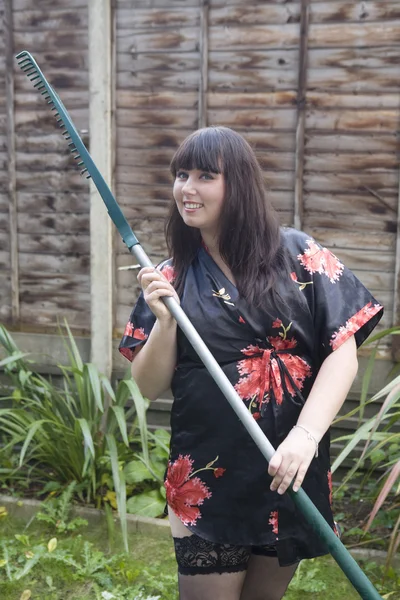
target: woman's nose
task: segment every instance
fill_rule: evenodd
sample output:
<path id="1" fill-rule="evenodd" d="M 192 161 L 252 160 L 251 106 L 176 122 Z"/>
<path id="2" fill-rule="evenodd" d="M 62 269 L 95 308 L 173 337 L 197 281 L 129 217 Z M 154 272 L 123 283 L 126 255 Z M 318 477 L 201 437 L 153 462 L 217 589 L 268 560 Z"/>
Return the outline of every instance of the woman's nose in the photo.
<path id="1" fill-rule="evenodd" d="M 191 179 L 192 178 L 188 178 L 182 188 L 182 192 L 185 194 L 189 194 L 194 195 L 196 192 L 195 188 Z"/>

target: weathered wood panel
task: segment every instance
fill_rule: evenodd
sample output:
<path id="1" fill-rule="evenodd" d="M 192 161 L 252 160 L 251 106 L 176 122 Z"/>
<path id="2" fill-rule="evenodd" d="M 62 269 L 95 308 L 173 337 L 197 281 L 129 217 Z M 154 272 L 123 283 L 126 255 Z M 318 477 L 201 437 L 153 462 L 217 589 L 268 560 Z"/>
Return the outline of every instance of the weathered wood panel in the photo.
<path id="1" fill-rule="evenodd" d="M 33 213 L 48 213 L 54 215 L 61 213 L 83 214 L 88 215 L 90 209 L 88 200 L 79 192 L 56 192 L 51 191 L 45 192 L 19 192 L 17 195 L 18 208 L 20 213 L 32 214 Z"/>
<path id="2" fill-rule="evenodd" d="M 116 101 L 117 109 L 152 109 L 163 110 L 167 108 L 172 108 L 195 109 L 198 101 L 198 94 L 194 92 L 186 91 L 178 96 L 175 92 L 163 89 L 161 91 L 141 90 L 140 91 L 129 89 L 119 89 L 117 94 Z"/>
<path id="3" fill-rule="evenodd" d="M 314 89 L 358 92 L 377 91 L 381 92 L 382 90 L 393 91 L 399 90 L 400 85 L 396 74 L 398 70 L 398 66 L 377 69 L 373 67 L 369 68 L 360 68 L 356 67 L 350 68 L 331 68 L 310 70 L 308 81 L 308 88 L 312 90 Z M 357 69 L 357 79 L 353 75 L 354 69 Z"/>
<path id="4" fill-rule="evenodd" d="M 1 292 L 0 315 L 0 321 L 4 323 L 5 322 L 9 322 L 11 319 L 11 304 L 10 300 L 11 294 L 11 285 L 10 278 L 8 273 L 0 272 L 0 288 Z"/>
<path id="5" fill-rule="evenodd" d="M 369 231 L 368 234 L 356 231 L 355 224 L 347 230 L 335 229 L 332 227 L 314 227 L 306 222 L 304 228 L 312 236 L 322 244 L 332 250 L 339 248 L 349 250 L 364 250 L 388 253 L 392 254 L 394 251 L 396 238 L 395 234 L 389 234 L 385 232 L 379 232 Z"/>
<path id="6" fill-rule="evenodd" d="M 197 90 L 199 85 L 198 70 L 175 72 L 171 72 L 167 70 L 159 71 L 153 71 L 125 72 L 119 73 L 117 77 L 117 84 L 119 88 L 128 89 L 147 90 L 161 86 L 165 89 L 183 92 Z"/>
<path id="7" fill-rule="evenodd" d="M 358 193 L 367 186 L 383 196 L 388 192 L 394 193 L 398 183 L 398 175 L 393 171 L 381 171 L 374 173 L 355 173 L 351 174 L 347 173 L 306 173 L 304 179 L 304 184 L 307 191 L 316 191 L 340 192 L 353 192 Z"/>
<path id="8" fill-rule="evenodd" d="M 309 152 L 306 158 L 306 167 L 309 172 L 358 172 L 376 172 L 380 170 L 388 171 L 389 170 L 397 171 L 398 163 L 398 157 L 393 153 L 389 153 L 372 154 L 368 153 L 358 154 L 354 152 L 343 152 L 339 154 L 328 153 L 321 155 L 318 153 L 314 154 Z"/>
<path id="9" fill-rule="evenodd" d="M 346 248 L 341 248 L 336 250 L 336 252 L 345 265 L 352 270 L 355 270 L 371 272 L 383 272 L 394 273 L 394 254 L 390 251 L 383 251 L 375 252 L 375 250 L 356 249 Z"/>
<path id="10" fill-rule="evenodd" d="M 34 235 L 41 234 L 63 233 L 67 232 L 71 234 L 80 233 L 88 234 L 90 227 L 88 215 L 84 214 L 78 214 L 58 212 L 57 214 L 27 213 L 19 213 L 18 218 L 18 230 L 21 234 L 25 233 Z"/>
<path id="11" fill-rule="evenodd" d="M 74 255 L 86 255 L 90 254 L 90 242 L 88 234 L 34 234 L 34 235 L 23 233 L 18 234 L 19 249 L 21 253 L 32 253 L 55 254 L 62 253 Z M 0 249 L 3 250 L 4 239 L 3 234 L 0 234 Z"/>
<path id="12" fill-rule="evenodd" d="M 20 90 L 15 93 L 15 105 L 17 109 L 25 110 L 27 109 L 38 110 L 55 118 L 43 98 L 39 93 L 32 90 L 31 84 L 26 76 L 21 75 L 18 79 L 20 86 Z M 88 101 L 89 95 L 87 89 L 87 84 L 77 95 L 77 92 L 69 89 L 63 89 L 59 94 L 60 98 L 70 114 L 72 115 L 73 111 L 77 109 L 88 112 Z M 46 68 L 46 77 L 52 85 L 51 77 L 47 77 L 48 70 Z"/>
<path id="13" fill-rule="evenodd" d="M 20 110 L 16 112 L 16 131 L 17 135 L 26 133 L 34 130 L 41 135 L 45 132 L 54 133 L 59 127 L 53 113 L 46 107 L 46 103 L 44 101 L 44 105 L 36 110 Z M 87 109 L 79 108 L 72 108 L 68 112 L 74 124 L 77 129 L 88 129 L 88 113 Z"/>
<path id="14" fill-rule="evenodd" d="M 129 168 L 124 166 L 119 166 L 116 171 L 117 179 L 119 184 L 139 184 L 153 186 L 157 186 L 165 184 L 171 184 L 171 176 L 166 169 L 154 169 L 154 167 L 143 167 L 136 169 Z M 294 183 L 294 172 L 280 171 L 264 171 L 264 180 L 267 186 L 273 189 L 288 190 L 293 189 Z"/>
<path id="15" fill-rule="evenodd" d="M 118 127 L 138 127 L 142 126 L 149 127 L 154 127 L 166 129 L 171 128 L 177 129 L 181 128 L 194 130 L 197 125 L 197 115 L 193 110 L 171 109 L 167 109 L 161 110 L 138 110 L 120 109 L 116 117 Z"/>
<path id="16" fill-rule="evenodd" d="M 46 295 L 46 299 L 34 299 L 21 297 L 21 327 L 28 332 L 31 330 L 50 331 L 58 332 L 58 322 L 62 322 L 65 317 L 71 329 L 77 334 L 87 332 L 87 315 L 90 314 L 90 296 L 76 295 L 71 296 L 62 294 L 61 296 L 51 295 Z"/>
<path id="17" fill-rule="evenodd" d="M 137 9 L 141 7 L 147 8 L 165 8 L 165 0 L 117 0 L 117 9 Z M 199 6 L 201 0 L 169 0 L 168 5 L 170 8 L 176 7 Z"/>
<path id="18" fill-rule="evenodd" d="M 395 47 L 385 44 L 377 47 L 372 50 L 368 45 L 364 47 L 350 46 L 346 43 L 342 43 L 343 48 L 311 48 L 309 51 L 309 68 L 311 72 L 318 69 L 337 68 L 348 69 L 349 80 L 356 69 L 361 70 L 366 68 L 370 69 L 374 68 L 379 69 L 390 67 L 394 67 L 399 64 L 399 57 Z M 358 79 L 353 76 L 353 79 Z"/>
<path id="19" fill-rule="evenodd" d="M 305 198 L 306 212 L 319 212 L 320 214 L 326 212 L 332 212 L 336 214 L 349 215 L 369 214 L 376 216 L 378 223 L 381 215 L 394 219 L 397 213 L 397 198 L 395 194 L 390 197 L 387 193 L 384 198 L 374 195 L 366 190 L 363 194 L 354 192 L 348 195 L 342 194 L 334 194 L 326 192 L 318 194 L 314 193 L 308 193 Z"/>
<path id="20" fill-rule="evenodd" d="M 42 10 L 27 10 L 15 11 L 14 18 L 14 31 L 25 34 L 30 32 L 45 31 L 66 31 L 70 30 L 76 32 L 80 32 L 85 35 L 87 30 L 88 20 L 87 10 L 76 10 L 76 8 L 66 8 L 62 7 L 58 8 L 53 5 L 51 11 L 44 7 Z"/>
<path id="21" fill-rule="evenodd" d="M 254 127 L 258 129 L 266 128 L 270 129 L 293 129 L 296 115 L 295 110 L 282 108 L 278 110 L 265 110 L 261 113 L 256 110 L 238 110 L 234 111 L 222 109 L 211 109 L 207 112 L 210 124 L 219 124 L 223 123 L 228 127 L 232 127 L 238 130 L 246 128 Z M 182 128 L 186 129 L 189 128 L 196 129 L 197 125 L 197 116 L 192 110 L 172 109 L 166 109 L 162 111 L 156 110 L 149 110 L 145 111 L 121 109 L 117 117 L 117 122 L 119 127 L 136 127 L 138 126 L 172 128 L 177 129 Z"/>
<path id="22" fill-rule="evenodd" d="M 330 132 L 314 130 L 315 131 L 308 131 L 306 135 L 306 146 L 308 150 L 318 151 L 318 153 L 327 152 L 353 152 L 357 153 L 364 152 L 398 152 L 400 149 L 400 141 L 395 131 L 384 133 L 365 133 L 361 131 L 350 133 L 339 133 L 336 131 Z"/>
<path id="23" fill-rule="evenodd" d="M 335 131 L 339 130 L 343 131 L 382 132 L 395 132 L 398 125 L 398 111 L 394 110 L 333 110 L 309 110 L 307 113 L 307 128 L 330 131 Z"/>
<path id="24" fill-rule="evenodd" d="M 65 0 L 35 0 L 35 5 L 37 8 L 44 9 L 54 8 L 56 7 L 65 8 Z M 13 12 L 28 10 L 32 8 L 32 0 L 13 0 Z M 68 0 L 68 7 L 76 9 L 86 9 L 87 5 L 87 0 Z"/>
<path id="25" fill-rule="evenodd" d="M 138 8 L 134 10 L 120 6 L 117 12 L 116 18 L 117 30 L 121 32 L 121 36 L 124 30 L 134 31 L 137 29 L 154 29 L 159 28 L 165 31 L 169 28 L 174 29 L 182 27 L 185 28 L 198 28 L 200 24 L 200 18 L 198 6 L 188 6 L 176 8 L 168 7 L 164 5 L 163 9 L 151 7 L 146 9 Z"/>
<path id="26" fill-rule="evenodd" d="M 351 47 L 372 47 L 386 45 L 390 47 L 400 45 L 400 20 L 391 20 L 385 23 L 370 22 L 366 23 L 317 23 L 310 26 L 310 35 L 309 40 L 310 48 Z M 258 50 L 288 48 L 297 48 L 299 40 L 299 28 L 297 23 L 289 23 L 284 26 L 278 25 L 255 25 L 250 28 L 243 27 L 236 24 L 226 28 L 215 26 L 210 26 L 210 49 L 215 50 Z"/>
<path id="27" fill-rule="evenodd" d="M 137 211 L 141 212 L 137 214 L 146 214 L 146 211 L 150 211 L 148 217 L 151 211 L 156 211 L 161 210 L 161 207 L 168 204 L 172 199 L 172 179 L 169 184 L 164 186 L 146 186 L 134 183 L 130 184 L 123 184 L 119 183 L 116 188 L 116 195 L 120 204 L 124 211 L 131 209 Z M 273 206 L 277 209 L 284 211 L 292 211 L 293 195 L 292 191 L 278 190 L 268 190 L 268 196 Z"/>
<path id="28" fill-rule="evenodd" d="M 219 109 L 211 109 L 208 111 L 210 124 L 223 124 L 236 130 L 248 129 L 253 127 L 259 129 L 269 129 L 290 130 L 294 129 L 296 121 L 296 111 L 293 109 L 287 109 L 265 110 L 261 112 L 256 110 L 246 110 L 244 109 L 235 111 Z"/>
<path id="29" fill-rule="evenodd" d="M 248 4 L 236 2 L 226 5 L 220 0 L 211 0 L 211 9 L 210 16 L 214 25 L 218 25 L 226 27 L 238 25 L 236 24 L 256 26 L 261 23 L 276 24 L 284 25 L 288 23 L 295 23 L 300 21 L 300 11 L 299 2 L 295 3 L 271 3 L 267 2 L 260 5 L 252 6 L 250 11 Z M 310 4 L 310 21 L 314 23 L 349 22 L 360 23 L 400 19 L 400 8 L 398 2 L 342 2 L 327 1 L 321 2 L 313 0 Z M 232 4 L 242 4 L 233 7 Z"/>
<path id="30" fill-rule="evenodd" d="M 79 170 L 71 169 L 68 171 L 59 171 L 49 170 L 44 174 L 37 171 L 28 172 L 19 170 L 17 164 L 17 187 L 18 191 L 25 190 L 40 191 L 44 192 L 50 190 L 62 192 L 73 191 L 73 192 L 80 191 L 83 193 L 88 193 L 88 182 L 84 176 L 81 176 Z"/>
<path id="31" fill-rule="evenodd" d="M 242 93 L 232 92 L 210 92 L 208 96 L 208 102 L 209 108 L 214 109 L 228 108 L 231 109 L 247 109 L 251 108 L 260 110 L 292 107 L 296 105 L 296 91 L 276 92 L 266 92 L 260 93 L 247 91 Z"/>
<path id="32" fill-rule="evenodd" d="M 87 254 L 49 254 L 29 252 L 19 252 L 19 265 L 21 275 L 29 274 L 33 272 L 52 274 L 53 276 L 60 273 L 68 275 L 75 274 L 79 274 L 84 275 L 89 281 L 90 263 L 89 251 Z M 7 260 L 7 253 L 0 252 L 0 265 Z"/>
<path id="33" fill-rule="evenodd" d="M 87 36 L 85 30 L 77 31 L 73 28 L 61 27 L 57 30 L 42 31 L 36 30 L 27 32 L 17 31 L 14 34 L 15 48 L 34 48 L 36 52 L 54 52 L 55 48 L 65 51 L 72 47 L 76 51 L 87 52 Z M 40 65 L 43 72 L 46 72 L 46 65 Z"/>
<path id="34" fill-rule="evenodd" d="M 339 108 L 364 109 L 394 109 L 398 110 L 400 107 L 400 98 L 398 93 L 385 93 L 381 91 L 374 93 L 358 93 L 338 92 L 335 90 L 329 93 L 325 92 L 308 90 L 307 97 L 307 103 L 310 108 Z"/>
<path id="35" fill-rule="evenodd" d="M 76 163 L 80 160 L 75 160 L 68 148 L 67 144 L 64 140 L 64 149 L 57 152 L 48 152 L 44 147 L 42 152 L 33 153 L 33 151 L 27 152 L 18 151 L 16 154 L 17 163 L 19 172 L 20 170 L 40 171 L 45 175 L 46 171 L 59 170 L 68 171 L 75 170 L 79 173 L 82 167 L 78 167 Z"/>
<path id="36" fill-rule="evenodd" d="M 20 283 L 22 299 L 26 302 L 39 300 L 41 299 L 45 300 L 54 295 L 58 296 L 65 295 L 71 297 L 82 294 L 86 295 L 90 294 L 90 283 L 86 275 L 82 274 L 57 274 L 56 276 L 52 273 L 31 272 L 21 275 Z"/>
<path id="37" fill-rule="evenodd" d="M 308 212 L 305 218 L 305 224 L 312 227 L 322 227 L 326 228 L 331 227 L 335 229 L 339 227 L 343 233 L 349 230 L 354 230 L 355 227 L 362 234 L 368 236 L 370 232 L 386 232 L 389 236 L 396 233 L 396 224 L 393 219 L 383 218 L 378 219 L 375 215 L 356 214 L 352 215 L 344 214 L 341 215 L 333 212 L 316 213 Z"/>
<path id="38" fill-rule="evenodd" d="M 120 148 L 170 148 L 176 150 L 185 137 L 191 133 L 192 129 L 175 130 L 165 129 L 159 130 L 149 127 L 144 127 L 132 129 L 128 128 L 117 127 L 117 146 Z M 250 129 L 241 133 L 254 148 L 259 150 L 284 151 L 291 151 L 294 147 L 294 139 L 293 132 L 289 131 L 275 132 Z"/>
<path id="39" fill-rule="evenodd" d="M 198 30 L 194 28 L 187 29 L 184 27 L 171 30 L 167 30 L 163 29 L 159 31 L 143 30 L 132 32 L 117 30 L 117 51 L 124 53 L 135 53 L 148 52 L 152 53 L 161 52 L 165 53 L 196 52 L 198 48 L 199 37 Z"/>
<path id="40" fill-rule="evenodd" d="M 276 69 L 270 69 L 262 71 L 256 70 L 239 69 L 227 71 L 219 71 L 210 69 L 209 79 L 210 87 L 210 91 L 218 90 L 253 91 L 258 91 L 293 90 L 296 86 L 296 75 L 289 71 L 283 71 L 278 68 Z"/>

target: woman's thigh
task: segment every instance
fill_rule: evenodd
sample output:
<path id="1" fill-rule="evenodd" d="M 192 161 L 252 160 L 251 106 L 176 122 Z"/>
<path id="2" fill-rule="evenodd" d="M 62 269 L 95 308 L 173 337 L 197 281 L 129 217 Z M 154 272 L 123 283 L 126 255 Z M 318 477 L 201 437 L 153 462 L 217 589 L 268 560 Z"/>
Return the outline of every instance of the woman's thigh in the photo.
<path id="1" fill-rule="evenodd" d="M 181 522 L 169 508 L 169 519 L 175 546 L 176 557 L 178 565 L 179 595 L 180 600 L 206 600 L 210 599 L 227 600 L 240 600 L 241 592 L 246 573 L 246 569 L 250 554 L 250 549 L 211 543 L 192 534 Z"/>
<path id="2" fill-rule="evenodd" d="M 285 567 L 280 567 L 277 558 L 252 554 L 248 563 L 246 574 L 244 581 L 240 600 L 280 600 L 282 599 L 293 576 L 299 563 Z"/>

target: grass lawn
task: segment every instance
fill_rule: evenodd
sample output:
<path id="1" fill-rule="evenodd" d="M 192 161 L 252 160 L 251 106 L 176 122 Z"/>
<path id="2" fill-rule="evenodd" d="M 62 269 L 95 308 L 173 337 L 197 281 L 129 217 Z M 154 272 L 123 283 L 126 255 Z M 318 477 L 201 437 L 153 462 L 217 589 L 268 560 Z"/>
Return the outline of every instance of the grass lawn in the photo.
<path id="1" fill-rule="evenodd" d="M 111 544 L 107 531 L 84 527 L 73 533 L 56 534 L 44 524 L 34 521 L 28 528 L 22 523 L 5 516 L 0 521 L 0 600 L 156 600 L 177 600 L 177 580 L 172 541 L 163 537 L 157 538 L 149 535 L 135 534 L 130 536 L 130 555 L 124 554 L 116 533 Z M 358 600 L 359 596 L 331 558 L 325 558 L 302 562 L 284 600 Z M 400 578 L 393 572 L 382 587 L 380 582 L 381 574 L 378 568 L 371 565 L 365 565 L 368 575 L 379 588 L 380 593 L 391 600 L 398 600 L 400 596 Z"/>

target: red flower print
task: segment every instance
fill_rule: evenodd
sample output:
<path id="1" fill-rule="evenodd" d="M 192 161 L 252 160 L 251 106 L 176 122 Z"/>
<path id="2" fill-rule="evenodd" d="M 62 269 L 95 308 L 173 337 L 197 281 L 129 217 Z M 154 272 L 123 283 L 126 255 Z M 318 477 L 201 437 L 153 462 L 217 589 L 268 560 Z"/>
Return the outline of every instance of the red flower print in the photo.
<path id="1" fill-rule="evenodd" d="M 214 471 L 214 476 L 217 478 L 221 477 L 225 472 L 227 470 L 223 468 L 215 468 Z"/>
<path id="2" fill-rule="evenodd" d="M 272 530 L 275 535 L 278 535 L 278 511 L 273 511 L 270 513 L 269 524 L 272 525 Z"/>
<path id="3" fill-rule="evenodd" d="M 165 484 L 167 503 L 181 520 L 184 525 L 195 525 L 197 520 L 202 517 L 198 506 L 199 506 L 212 495 L 208 487 L 197 477 L 190 478 L 193 471 L 193 461 L 188 455 L 184 456 L 180 455 L 176 461 L 169 464 Z"/>
<path id="4" fill-rule="evenodd" d="M 261 418 L 261 414 L 260 412 L 256 412 L 252 414 L 253 417 L 256 421 L 260 419 Z"/>
<path id="5" fill-rule="evenodd" d="M 239 322 L 243 324 L 244 324 L 246 323 L 242 316 L 239 317 Z"/>
<path id="6" fill-rule="evenodd" d="M 166 265 L 165 266 L 161 268 L 161 271 L 163 275 L 164 275 L 168 282 L 172 284 L 176 278 L 176 273 L 172 265 Z"/>
<path id="7" fill-rule="evenodd" d="M 132 337 L 139 340 L 146 340 L 148 337 L 148 335 L 144 333 L 144 329 L 142 328 L 135 328 L 133 332 L 133 333 Z"/>
<path id="8" fill-rule="evenodd" d="M 331 507 L 332 505 L 332 500 L 333 502 L 332 493 L 332 474 L 330 470 L 327 472 L 327 476 L 329 491 L 329 500 Z"/>
<path id="9" fill-rule="evenodd" d="M 238 370 L 241 377 L 235 386 L 235 389 L 243 400 L 257 398 L 257 407 L 259 412 L 262 402 L 269 402 L 269 392 L 272 391 L 278 405 L 283 402 L 283 389 L 281 373 L 277 357 L 272 355 L 276 351 L 281 351 L 295 348 L 298 344 L 294 338 L 286 339 L 279 337 L 266 338 L 273 347 L 272 349 L 265 349 L 251 345 L 241 351 L 248 357 L 238 363 Z M 278 356 L 286 367 L 298 389 L 302 389 L 305 378 L 311 375 L 310 366 L 299 356 L 288 353 L 283 353 Z M 292 396 L 297 392 L 287 377 L 285 382 L 288 393 Z"/>
<path id="10" fill-rule="evenodd" d="M 119 349 L 119 350 L 122 355 L 130 361 L 132 362 L 134 354 L 134 350 L 130 348 L 123 347 Z"/>
<path id="11" fill-rule="evenodd" d="M 294 282 L 298 282 L 298 280 L 297 276 L 295 272 L 291 272 L 291 275 L 290 273 L 291 278 Z"/>
<path id="12" fill-rule="evenodd" d="M 343 271 L 344 266 L 334 254 L 327 249 L 320 247 L 314 240 L 307 240 L 307 242 L 309 249 L 305 250 L 304 254 L 299 254 L 297 257 L 304 268 L 311 274 L 315 273 L 324 274 L 328 277 L 332 284 L 338 281 Z"/>
<path id="13" fill-rule="evenodd" d="M 144 333 L 144 329 L 142 328 L 135 328 L 134 324 L 130 321 L 129 321 L 126 326 L 124 332 L 124 336 L 128 336 L 139 340 L 146 340 L 148 337 L 148 335 Z"/>
<path id="14" fill-rule="evenodd" d="M 278 328 L 282 327 L 283 324 L 281 320 L 279 319 L 277 319 L 273 322 L 272 327 L 274 328 Z"/>
<path id="15" fill-rule="evenodd" d="M 355 333 L 376 314 L 382 309 L 382 306 L 378 304 L 372 305 L 372 302 L 370 302 L 348 320 L 345 325 L 340 327 L 338 331 L 334 332 L 331 338 L 330 344 L 333 350 L 335 350 L 351 336 Z"/>
<path id="16" fill-rule="evenodd" d="M 133 323 L 130 321 L 129 321 L 126 326 L 124 332 L 124 336 L 128 336 L 133 337 L 133 333 L 134 327 Z"/>

